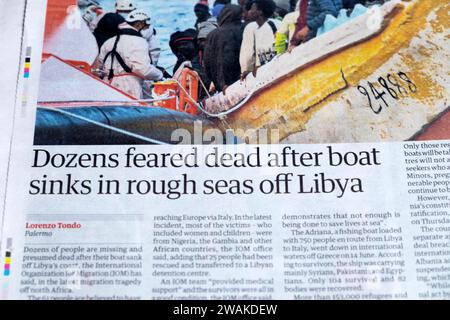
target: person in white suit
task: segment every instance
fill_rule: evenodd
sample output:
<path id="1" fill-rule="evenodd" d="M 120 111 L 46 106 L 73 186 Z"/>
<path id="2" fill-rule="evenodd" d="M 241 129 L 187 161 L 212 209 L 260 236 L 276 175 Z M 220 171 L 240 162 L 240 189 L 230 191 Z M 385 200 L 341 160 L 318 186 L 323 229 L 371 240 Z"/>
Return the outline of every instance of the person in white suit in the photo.
<path id="1" fill-rule="evenodd" d="M 148 43 L 149 51 L 148 51 L 152 64 L 156 66 L 159 60 L 161 52 L 161 45 L 155 30 L 150 22 L 147 29 L 141 31 L 142 35 Z M 85 13 L 83 16 L 89 27 L 92 33 L 94 32 L 101 19 L 109 12 L 104 12 L 100 6 L 96 5 L 92 5 L 87 8 Z M 116 0 L 115 7 L 115 13 L 120 14 L 123 18 L 127 19 L 131 12 L 138 10 L 133 0 Z"/>
<path id="2" fill-rule="evenodd" d="M 98 57 L 98 61 L 109 82 L 115 87 L 138 99 L 142 99 L 143 95 L 142 86 L 144 80 L 160 81 L 163 77 L 163 73 L 155 66 L 151 64 L 150 57 L 148 53 L 149 48 L 146 39 L 141 36 L 141 31 L 149 28 L 149 17 L 143 12 L 136 11 L 128 17 L 128 23 L 121 24 L 119 27 L 119 35 L 108 40 L 102 46 Z"/>

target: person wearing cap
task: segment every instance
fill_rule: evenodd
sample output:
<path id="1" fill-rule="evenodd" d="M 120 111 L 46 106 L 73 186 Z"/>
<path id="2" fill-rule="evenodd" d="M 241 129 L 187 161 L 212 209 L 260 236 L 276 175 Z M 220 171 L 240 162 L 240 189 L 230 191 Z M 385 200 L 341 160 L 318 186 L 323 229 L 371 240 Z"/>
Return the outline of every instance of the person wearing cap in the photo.
<path id="1" fill-rule="evenodd" d="M 149 47 L 149 54 L 152 64 L 156 66 L 158 62 L 161 52 L 161 46 L 155 30 L 151 24 L 151 19 L 145 11 L 136 9 L 129 14 L 125 20 L 129 23 L 133 23 L 137 17 L 145 15 L 149 18 L 145 22 L 148 27 L 147 27 L 140 31 L 143 37 L 147 40 Z"/>
<path id="2" fill-rule="evenodd" d="M 157 65 L 161 52 L 161 47 L 160 42 L 156 34 L 156 31 L 150 23 L 150 17 L 149 19 L 149 27 L 142 31 L 141 32 L 142 36 L 146 39 L 149 45 L 149 53 L 151 61 L 153 65 Z M 118 14 L 122 15 L 125 19 L 134 11 L 138 9 L 136 5 L 134 0 L 116 0 L 115 9 Z"/>
<path id="3" fill-rule="evenodd" d="M 176 56 L 177 60 L 173 70 L 176 72 L 185 62 L 191 62 L 198 57 L 198 48 L 195 43 L 195 39 L 198 32 L 194 29 L 191 28 L 183 31 L 177 31 L 170 36 L 169 45 L 174 55 Z"/>
<path id="4" fill-rule="evenodd" d="M 142 85 L 144 80 L 160 81 L 163 77 L 163 73 L 152 64 L 150 60 L 148 42 L 142 36 L 141 31 L 149 28 L 149 17 L 145 12 L 137 11 L 127 16 L 128 22 L 118 26 L 118 35 L 107 40 L 100 49 L 100 53 L 98 57 L 98 61 L 110 84 L 124 92 L 138 99 L 143 97 Z"/>
<path id="5" fill-rule="evenodd" d="M 136 9 L 136 7 L 133 0 L 116 0 L 115 5 L 115 11 L 111 12 L 104 11 L 102 7 L 97 3 L 97 6 L 89 9 L 95 12 L 87 12 L 85 19 L 91 31 L 94 32 L 102 18 L 109 13 L 116 13 L 120 15 L 125 19 L 126 19 L 130 12 Z"/>
<path id="6" fill-rule="evenodd" d="M 129 14 L 133 11 L 137 9 L 136 4 L 135 6 L 134 0 L 116 0 L 115 7 L 116 14 L 117 13 L 121 15 L 126 19 Z"/>
<path id="7" fill-rule="evenodd" d="M 91 32 L 94 33 L 100 21 L 107 13 L 100 5 L 92 5 L 85 9 L 85 11 L 82 16 Z"/>
<path id="8" fill-rule="evenodd" d="M 141 31 L 142 36 L 145 38 L 148 43 L 149 47 L 149 54 L 152 64 L 156 66 L 158 62 L 161 52 L 161 45 L 155 30 L 150 22 L 150 16 L 149 18 L 149 27 Z M 96 16 L 91 18 L 92 14 L 86 17 L 85 19 L 90 29 L 94 34 L 103 33 L 107 33 L 112 32 L 107 30 L 97 30 L 98 26 L 102 23 L 99 22 L 107 15 L 112 13 L 106 12 L 105 13 L 101 7 L 96 9 Z M 137 8 L 133 0 L 117 0 L 115 4 L 115 10 L 113 13 L 117 13 L 125 19 L 127 19 L 131 12 L 138 9 Z"/>

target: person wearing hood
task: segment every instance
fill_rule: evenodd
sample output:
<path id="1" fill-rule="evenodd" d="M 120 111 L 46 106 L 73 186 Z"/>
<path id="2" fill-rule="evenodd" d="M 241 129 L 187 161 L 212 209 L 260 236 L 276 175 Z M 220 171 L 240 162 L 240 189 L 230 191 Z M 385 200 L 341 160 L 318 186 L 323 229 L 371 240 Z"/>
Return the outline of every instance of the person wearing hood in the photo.
<path id="1" fill-rule="evenodd" d="M 119 24 L 117 36 L 111 38 L 105 42 L 101 48 L 97 60 L 108 80 L 111 85 L 138 99 L 143 97 L 142 85 L 144 80 L 150 80 L 157 81 L 163 79 L 163 73 L 153 65 L 151 64 L 149 54 L 148 43 L 139 32 L 149 27 L 149 17 L 144 13 L 134 13 L 132 22 L 129 16 L 129 23 Z"/>
<path id="2" fill-rule="evenodd" d="M 97 26 L 93 32 L 96 39 L 99 50 L 107 40 L 117 35 L 119 25 L 120 25 L 126 22 L 124 18 L 120 14 L 110 12 L 105 14 L 102 19 L 98 22 Z"/>
<path id="3" fill-rule="evenodd" d="M 177 61 L 173 69 L 175 73 L 185 62 L 191 62 L 197 60 L 198 54 L 198 48 L 195 41 L 197 35 L 197 31 L 191 28 L 183 31 L 177 31 L 170 36 L 169 47 L 170 45 L 171 50 L 176 57 Z"/>
<path id="4" fill-rule="evenodd" d="M 219 17 L 219 28 L 211 32 L 208 36 L 204 54 L 204 65 L 207 77 L 214 83 L 216 90 L 221 91 L 225 91 L 227 87 L 236 81 L 240 79 L 240 66 L 239 61 L 240 49 L 242 41 L 243 27 L 241 20 L 242 13 L 242 9 L 239 5 L 228 4 L 223 9 Z"/>
<path id="5" fill-rule="evenodd" d="M 214 3 L 212 11 L 212 15 L 218 19 L 219 16 L 221 12 L 226 5 L 231 3 L 231 0 L 216 0 Z"/>
<path id="6" fill-rule="evenodd" d="M 203 56 L 208 35 L 213 31 L 217 29 L 218 26 L 216 24 L 202 23 L 200 24 L 199 25 L 199 29 L 195 40 L 199 54 L 199 64 L 203 66 Z"/>

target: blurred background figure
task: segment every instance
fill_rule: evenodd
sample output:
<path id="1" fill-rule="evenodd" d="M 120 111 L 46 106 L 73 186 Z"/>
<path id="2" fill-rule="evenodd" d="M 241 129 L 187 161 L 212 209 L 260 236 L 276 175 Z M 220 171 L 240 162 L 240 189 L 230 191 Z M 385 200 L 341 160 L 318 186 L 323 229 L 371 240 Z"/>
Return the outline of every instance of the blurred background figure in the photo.
<path id="1" fill-rule="evenodd" d="M 231 0 L 215 0 L 212 11 L 212 15 L 218 19 L 219 16 L 221 12 L 225 6 L 226 5 L 231 3 Z"/>
<path id="2" fill-rule="evenodd" d="M 282 20 L 290 11 L 291 13 L 291 0 L 274 0 L 275 4 L 276 4 L 276 8 L 274 17 L 280 20 Z"/>
<path id="3" fill-rule="evenodd" d="M 195 24 L 195 28 L 198 32 L 199 28 L 199 25 L 204 23 L 215 24 L 217 27 L 217 19 L 210 14 L 209 6 L 208 6 L 207 2 L 203 1 L 199 1 L 194 7 L 194 12 L 197 18 L 197 20 Z"/>
<path id="4" fill-rule="evenodd" d="M 277 54 L 281 54 L 287 51 L 288 45 L 292 39 L 294 35 L 296 27 L 297 21 L 300 15 L 300 3 L 301 2 L 297 1 L 295 11 L 286 14 L 282 21 L 280 26 L 276 34 L 275 45 L 275 49 Z"/>

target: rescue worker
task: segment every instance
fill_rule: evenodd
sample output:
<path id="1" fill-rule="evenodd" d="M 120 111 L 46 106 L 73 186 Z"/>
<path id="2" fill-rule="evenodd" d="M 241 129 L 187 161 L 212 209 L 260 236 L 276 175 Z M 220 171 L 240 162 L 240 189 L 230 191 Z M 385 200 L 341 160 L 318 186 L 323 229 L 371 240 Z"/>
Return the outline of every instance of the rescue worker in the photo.
<path id="1" fill-rule="evenodd" d="M 91 14 L 85 17 L 89 27 L 96 37 L 105 38 L 102 33 L 109 33 L 108 24 L 101 20 L 109 13 L 103 11 L 101 8 L 95 8 L 96 16 L 94 16 Z M 160 57 L 161 51 L 161 45 L 159 40 L 156 34 L 156 31 L 151 24 L 149 28 L 142 31 L 141 33 L 148 43 L 149 47 L 149 54 L 152 64 L 156 66 Z M 133 0 L 117 0 L 115 4 L 115 13 L 120 14 L 125 20 L 133 10 L 138 10 Z M 115 26 L 111 26 L 112 29 Z M 99 49 L 101 46 L 99 44 Z"/>
<path id="2" fill-rule="evenodd" d="M 133 11 L 137 9 L 137 8 L 135 5 L 134 0 L 116 0 L 115 7 L 116 14 L 117 13 L 121 15 L 126 19 L 129 14 Z"/>
<path id="3" fill-rule="evenodd" d="M 142 12 L 136 12 L 129 15 L 127 23 L 120 24 L 118 28 L 118 35 L 106 41 L 101 48 L 98 60 L 111 85 L 139 99 L 143 97 L 142 85 L 144 80 L 160 81 L 163 77 L 163 73 L 153 65 L 151 64 L 148 52 L 148 43 L 142 36 L 140 32 L 150 27 L 149 16 Z"/>
<path id="4" fill-rule="evenodd" d="M 137 9 L 133 11 L 127 16 L 126 21 L 129 22 L 129 17 L 137 14 L 138 15 L 143 15 L 143 14 L 148 16 L 148 19 L 149 27 L 141 31 L 142 36 L 145 38 L 148 43 L 149 47 L 149 54 L 151 61 L 152 64 L 156 66 L 158 63 L 161 52 L 161 47 L 160 42 L 156 35 L 156 30 L 152 27 L 151 23 L 151 19 L 144 11 Z"/>
<path id="5" fill-rule="evenodd" d="M 146 29 L 141 32 L 143 37 L 146 39 L 149 45 L 149 53 L 151 60 L 152 64 L 156 66 L 158 62 L 161 52 L 161 45 L 159 40 L 156 34 L 156 31 L 150 23 L 150 27 Z M 116 13 L 121 14 L 126 19 L 131 12 L 138 9 L 135 4 L 134 0 L 117 0 L 115 5 Z"/>

